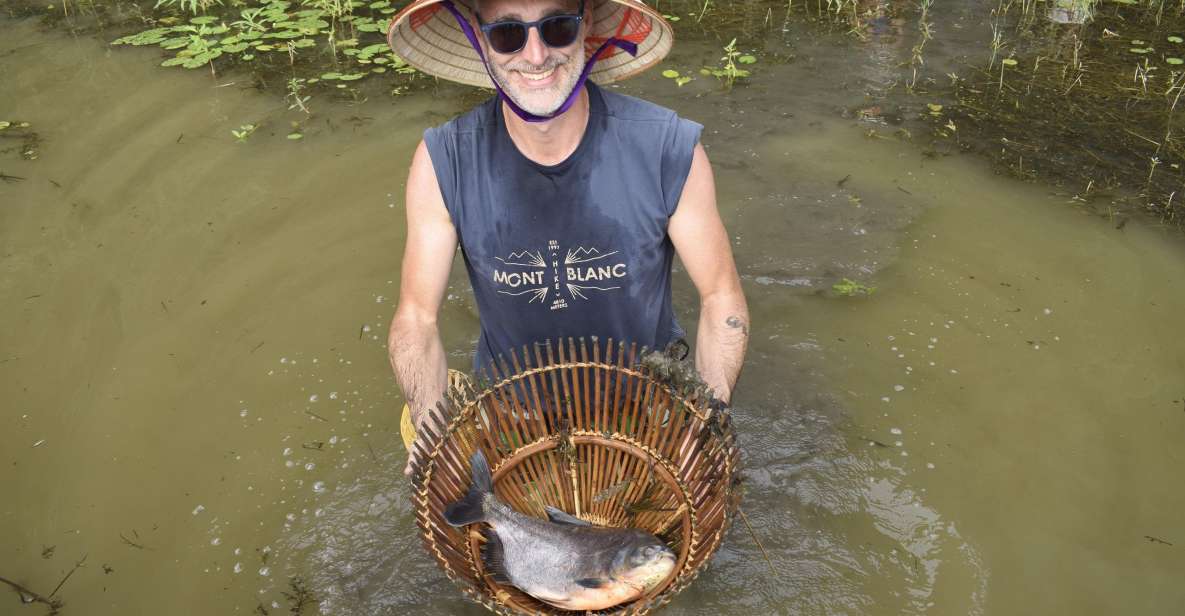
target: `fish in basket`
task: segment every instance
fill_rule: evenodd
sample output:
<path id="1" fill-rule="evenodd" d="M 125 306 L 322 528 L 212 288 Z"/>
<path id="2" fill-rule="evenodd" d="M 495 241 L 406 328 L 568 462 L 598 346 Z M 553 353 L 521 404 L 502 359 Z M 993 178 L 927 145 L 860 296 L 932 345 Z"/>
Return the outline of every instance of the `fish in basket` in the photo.
<path id="1" fill-rule="evenodd" d="M 729 413 L 682 363 L 620 343 L 565 339 L 518 350 L 490 366 L 478 385 L 454 378 L 447 397 L 420 426 L 412 477 L 413 504 L 421 537 L 429 554 L 469 597 L 498 614 L 645 614 L 669 601 L 704 569 L 731 524 L 739 506 L 740 455 Z"/>

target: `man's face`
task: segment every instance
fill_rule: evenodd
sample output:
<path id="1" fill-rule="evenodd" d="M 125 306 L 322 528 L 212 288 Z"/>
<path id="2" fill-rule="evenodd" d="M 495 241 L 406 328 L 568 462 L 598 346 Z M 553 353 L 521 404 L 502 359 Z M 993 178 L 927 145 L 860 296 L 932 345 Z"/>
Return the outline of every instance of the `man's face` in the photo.
<path id="1" fill-rule="evenodd" d="M 562 48 L 552 48 L 542 41 L 538 28 L 530 28 L 524 48 L 512 54 L 502 54 L 492 50 L 484 36 L 479 37 L 494 77 L 502 89 L 519 107 L 534 115 L 551 115 L 562 105 L 574 88 L 585 65 L 584 40 L 588 30 L 590 14 L 586 11 L 585 20 L 582 24 L 580 33 L 572 44 Z M 529 22 L 555 15 L 571 15 L 577 12 L 579 2 L 564 0 L 483 0 L 475 4 L 483 23 L 490 24 L 508 20 Z"/>

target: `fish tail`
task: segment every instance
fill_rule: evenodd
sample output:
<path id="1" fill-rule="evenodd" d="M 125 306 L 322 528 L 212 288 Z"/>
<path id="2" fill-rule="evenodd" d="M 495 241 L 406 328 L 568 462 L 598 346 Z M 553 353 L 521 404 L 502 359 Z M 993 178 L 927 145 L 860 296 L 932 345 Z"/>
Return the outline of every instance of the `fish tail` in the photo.
<path id="1" fill-rule="evenodd" d="M 459 527 L 484 521 L 486 517 L 484 509 L 484 503 L 486 495 L 492 492 L 492 480 L 489 466 L 481 450 L 474 452 L 471 458 L 472 485 L 465 497 L 447 506 L 443 513 L 446 522 L 455 527 Z"/>

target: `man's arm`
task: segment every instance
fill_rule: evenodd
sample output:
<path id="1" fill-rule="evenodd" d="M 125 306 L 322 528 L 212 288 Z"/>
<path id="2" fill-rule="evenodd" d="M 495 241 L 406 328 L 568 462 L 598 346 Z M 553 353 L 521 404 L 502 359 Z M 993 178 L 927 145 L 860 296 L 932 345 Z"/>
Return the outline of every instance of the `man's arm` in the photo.
<path id="1" fill-rule="evenodd" d="M 726 231 L 717 212 L 713 174 L 702 145 L 696 144 L 691 167 L 676 210 L 669 222 L 668 232 L 680 258 L 699 294 L 701 303 L 695 357 L 697 372 L 723 402 L 728 403 L 741 369 L 749 335 L 749 315 Z"/>
<path id="2" fill-rule="evenodd" d="M 406 191 L 407 237 L 402 265 L 399 301 L 390 329 L 388 341 L 389 360 L 411 411 L 413 422 L 418 429 L 426 416 L 425 411 L 443 398 L 447 382 L 447 363 L 437 324 L 437 319 L 457 244 L 457 236 L 444 203 L 427 148 L 422 140 L 413 156 Z M 409 451 L 409 460 L 404 472 L 409 475 L 412 458 Z"/>

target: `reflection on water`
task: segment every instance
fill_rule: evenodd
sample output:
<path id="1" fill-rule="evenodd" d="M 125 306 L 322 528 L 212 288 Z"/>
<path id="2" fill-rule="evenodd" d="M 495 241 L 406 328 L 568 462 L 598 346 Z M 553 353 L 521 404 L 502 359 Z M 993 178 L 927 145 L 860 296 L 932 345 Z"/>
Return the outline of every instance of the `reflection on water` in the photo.
<path id="1" fill-rule="evenodd" d="M 450 86 L 356 106 L 323 102 L 300 143 L 286 141 L 287 105 L 234 82 L 159 70 L 144 52 L 102 53 L 101 42 L 39 33 L 30 23 L 0 22 L 0 115 L 29 120 L 41 136 L 39 160 L 0 153 L 0 171 L 28 179 L 0 187 L 0 392 L 1 455 L 0 575 L 47 594 L 81 556 L 88 560 L 61 589 L 66 614 L 151 613 L 184 604 L 194 613 L 285 613 L 295 608 L 327 614 L 477 614 L 420 548 L 406 493 L 395 410 L 402 404 L 388 369 L 383 344 L 398 285 L 404 169 L 423 128 L 462 110 Z M 797 60 L 761 68 L 760 78 L 726 96 L 702 79 L 681 88 L 654 74 L 622 86 L 701 122 L 754 321 L 754 337 L 737 401 L 737 427 L 745 447 L 745 511 L 771 563 L 738 523 L 705 574 L 663 612 L 672 614 L 1165 613 L 1182 604 L 1179 512 L 1185 505 L 1172 472 L 1183 461 L 1173 445 L 1185 435 L 1185 357 L 1179 320 L 1185 301 L 1181 242 L 1132 221 L 1121 231 L 1029 187 L 989 176 L 974 159 L 928 159 L 907 141 L 864 136 L 878 122 L 838 117 L 891 80 L 893 54 L 909 53 L 892 24 L 864 47 L 773 30 Z M 452 367 L 468 367 L 477 314 L 458 265 L 441 318 Z M 688 35 L 670 61 L 682 69 L 715 57 L 718 41 Z M 830 286 L 844 276 L 878 288 L 868 297 L 836 297 Z M 695 324 L 695 291 L 682 279 L 675 298 L 683 323 Z M 850 83 L 828 77 L 866 56 L 873 59 Z M 250 121 L 263 125 L 246 143 L 236 144 L 230 130 Z M 4 591 L 0 611 L 22 608 Z"/>

